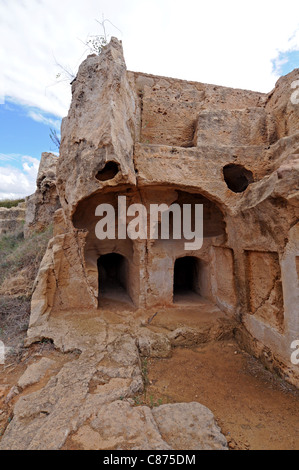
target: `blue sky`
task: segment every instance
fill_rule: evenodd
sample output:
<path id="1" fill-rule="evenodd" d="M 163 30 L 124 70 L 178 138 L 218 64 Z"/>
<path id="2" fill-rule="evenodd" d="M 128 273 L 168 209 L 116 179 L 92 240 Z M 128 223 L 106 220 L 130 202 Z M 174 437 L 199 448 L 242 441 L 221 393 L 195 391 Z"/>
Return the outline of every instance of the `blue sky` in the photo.
<path id="1" fill-rule="evenodd" d="M 273 60 L 273 69 L 276 74 L 280 76 L 282 75 L 286 75 L 287 74 L 296 68 L 299 68 L 299 50 L 295 50 L 291 51 L 279 52 L 277 58 Z"/>
<path id="2" fill-rule="evenodd" d="M 299 0 L 262 0 L 253 0 L 249 3 L 236 0 L 184 0 L 84 0 L 0 0 L 0 44 L 5 46 L 0 49 L 0 199 L 21 197 L 34 193 L 39 161 L 42 152 L 57 151 L 49 136 L 51 127 L 59 133 L 61 118 L 67 114 L 71 98 L 70 77 L 66 70 L 75 75 L 79 65 L 89 52 L 86 42 L 94 35 L 103 33 L 103 29 L 96 20 L 101 21 L 104 16 L 112 22 L 105 22 L 108 38 L 113 34 L 122 40 L 128 69 L 178 78 L 266 92 L 270 92 L 279 77 L 299 66 Z"/>
<path id="3" fill-rule="evenodd" d="M 35 185 L 39 162 L 42 152 L 50 152 L 57 153 L 58 150 L 49 137 L 50 129 L 54 129 L 60 136 L 60 129 L 61 119 L 54 115 L 42 113 L 38 108 L 31 108 L 23 105 L 7 102 L 0 104 L 0 199 L 13 198 L 20 198 L 30 195 L 35 189 Z"/>
<path id="4" fill-rule="evenodd" d="M 38 109 L 33 109 L 17 104 L 7 102 L 0 106 L 0 144 L 1 154 L 7 155 L 18 154 L 30 155 L 35 158 L 39 159 L 42 151 L 52 151 L 57 152 L 57 149 L 49 137 L 50 132 L 50 128 L 56 129 L 57 132 L 60 132 L 61 119 L 53 115 L 41 115 Z M 37 114 L 35 118 L 31 117 L 33 113 Z M 41 116 L 40 121 L 36 120 Z"/>

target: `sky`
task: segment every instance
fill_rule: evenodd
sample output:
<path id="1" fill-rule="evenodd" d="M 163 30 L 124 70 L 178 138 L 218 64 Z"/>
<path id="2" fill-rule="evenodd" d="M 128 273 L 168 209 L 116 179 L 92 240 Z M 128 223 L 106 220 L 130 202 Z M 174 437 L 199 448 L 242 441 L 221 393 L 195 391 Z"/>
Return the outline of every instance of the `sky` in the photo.
<path id="1" fill-rule="evenodd" d="M 0 0 L 0 199 L 25 197 L 33 193 L 41 152 L 58 152 L 49 135 L 52 128 L 59 136 L 61 119 L 67 114 L 71 98 L 70 77 L 75 76 L 79 65 L 90 52 L 85 43 L 94 36 L 103 34 L 101 23 L 104 17 L 107 37 L 115 36 L 123 41 L 125 59 L 129 70 L 263 92 L 271 92 L 278 78 L 299 66 L 299 0 L 242 0 L 60 0 Z"/>

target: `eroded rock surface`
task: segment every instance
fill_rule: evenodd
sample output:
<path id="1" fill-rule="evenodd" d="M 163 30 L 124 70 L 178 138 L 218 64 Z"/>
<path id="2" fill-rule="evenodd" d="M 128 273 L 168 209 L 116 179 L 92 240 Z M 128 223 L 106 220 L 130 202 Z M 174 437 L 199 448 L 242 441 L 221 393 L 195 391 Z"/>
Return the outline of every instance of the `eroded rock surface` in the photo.
<path id="1" fill-rule="evenodd" d="M 46 329 L 50 315 L 62 316 L 82 308 L 105 308 L 106 297 L 115 302 L 125 302 L 134 306 L 131 315 L 136 316 L 139 309 L 170 308 L 177 303 L 196 304 L 200 313 L 202 300 L 215 305 L 232 319 L 245 326 L 249 333 L 258 343 L 271 350 L 281 373 L 294 383 L 298 383 L 298 372 L 290 362 L 290 345 L 299 335 L 298 313 L 299 295 L 297 260 L 299 256 L 298 235 L 298 180 L 299 106 L 293 103 L 294 84 L 299 76 L 298 69 L 279 79 L 274 89 L 268 94 L 191 82 L 127 71 L 121 43 L 113 38 L 100 55 L 89 56 L 82 64 L 72 86 L 73 98 L 69 112 L 62 125 L 62 140 L 57 169 L 57 188 L 62 208 L 55 214 L 54 233 L 41 267 L 33 297 L 29 336 Z M 177 204 L 181 209 L 186 205 L 203 204 L 203 246 L 186 251 L 185 240 L 134 240 L 116 236 L 112 239 L 98 240 L 95 229 L 99 219 L 95 214 L 99 204 L 110 204 L 115 210 L 118 228 L 118 196 L 126 197 L 126 208 L 132 204 L 143 204 L 149 214 L 151 204 Z M 159 345 L 142 338 L 141 349 L 153 352 Z M 115 272 L 121 287 L 117 292 L 109 281 L 109 270 Z M 193 272 L 186 296 L 180 296 L 180 289 Z M 189 342 L 181 334 L 170 338 L 171 343 Z M 217 317 L 215 313 L 215 336 L 217 332 Z"/>
<path id="2" fill-rule="evenodd" d="M 29 237 L 34 232 L 39 232 L 43 230 L 53 223 L 53 215 L 56 210 L 60 208 L 60 203 L 58 194 L 56 188 L 56 170 L 58 159 L 56 155 L 49 153 L 42 153 L 36 184 L 37 186 L 36 192 L 32 195 L 26 198 L 26 217 L 24 229 L 24 233 L 25 237 Z"/>
<path id="3" fill-rule="evenodd" d="M 133 407 L 127 402 L 117 401 L 101 407 L 96 416 L 89 424 L 81 427 L 77 433 L 72 436 L 72 441 L 82 448 L 90 450 L 100 449 L 105 450 L 111 449 L 126 450 L 227 450 L 227 442 L 216 423 L 213 414 L 205 407 L 197 403 L 181 403 L 170 405 L 163 405 L 153 409 L 145 406 Z"/>
<path id="4" fill-rule="evenodd" d="M 227 443 L 219 428 L 216 424 L 212 413 L 208 408 L 198 403 L 194 402 L 192 403 L 180 403 L 165 405 L 153 409 L 152 413 L 163 438 L 170 444 L 173 449 L 182 450 L 186 449 L 199 450 L 223 450 L 227 448 Z"/>
<path id="5" fill-rule="evenodd" d="M 19 388 L 23 389 L 38 382 L 46 373 L 49 369 L 50 367 L 54 365 L 54 361 L 50 360 L 52 359 L 43 358 L 41 360 L 36 363 L 35 363 L 28 367 L 24 374 L 19 379 L 17 384 Z"/>
<path id="6" fill-rule="evenodd" d="M 13 418 L 1 442 L 1 448 L 53 449 L 62 447 L 68 437 L 85 448 L 90 440 L 92 447 L 180 448 L 187 445 L 191 448 L 226 447 L 209 412 L 194 404 L 156 409 L 132 408 L 132 403 L 121 401 L 132 398 L 143 387 L 139 355 L 149 357 L 168 357 L 172 347 L 189 346 L 236 335 L 240 343 L 259 358 L 267 358 L 267 366 L 295 385 L 299 385 L 298 369 L 290 360 L 290 346 L 299 336 L 299 294 L 298 271 L 299 247 L 299 105 L 291 99 L 299 76 L 299 68 L 279 79 L 274 89 L 266 94 L 127 71 L 121 42 L 113 38 L 101 54 L 89 56 L 81 65 L 72 86 L 72 105 L 62 125 L 62 138 L 55 185 L 51 164 L 38 179 L 38 190 L 28 215 L 28 226 L 43 225 L 51 219 L 58 194 L 61 207 L 54 214 L 54 234 L 40 267 L 32 300 L 28 344 L 48 337 L 64 352 L 79 349 L 82 354 L 78 360 L 67 363 L 44 388 L 17 401 Z M 123 236 L 122 229 L 127 230 L 132 217 L 123 221 L 128 205 L 142 204 L 148 215 L 152 205 L 175 205 L 181 211 L 186 206 L 203 205 L 203 244 L 186 248 L 188 237 L 143 238 Z M 99 220 L 97 209 L 100 204 L 110 205 L 115 213 L 115 236 L 99 239 L 95 231 Z M 130 424 L 127 429 L 117 413 L 121 408 Z M 140 420 L 146 421 L 147 436 L 140 436 Z M 118 417 L 119 433 L 109 417 L 109 412 Z M 186 443 L 176 430 L 180 425 L 186 430 Z M 193 213 L 190 224 L 195 225 L 196 219 Z M 207 428 L 200 423 L 201 412 Z M 107 425 L 101 428 L 101 415 Z M 163 223 L 161 213 L 156 224 Z"/>
<path id="7" fill-rule="evenodd" d="M 66 363 L 57 374 L 52 376 L 44 387 L 37 391 L 20 397 L 14 408 L 14 415 L 0 443 L 0 449 L 33 450 L 55 450 L 63 448 L 67 440 L 79 448 L 94 450 L 107 449 L 165 450 L 174 449 L 227 449 L 226 441 L 217 425 L 211 412 L 205 407 L 197 403 L 170 405 L 165 405 L 153 410 L 145 406 L 135 407 L 133 398 L 142 392 L 144 386 L 141 370 L 141 364 L 135 338 L 127 334 L 118 335 L 116 331 L 106 332 L 107 347 L 95 347 L 88 349 L 77 359 Z M 44 358 L 30 366 L 18 382 L 18 387 L 23 388 L 37 382 L 54 362 Z"/>

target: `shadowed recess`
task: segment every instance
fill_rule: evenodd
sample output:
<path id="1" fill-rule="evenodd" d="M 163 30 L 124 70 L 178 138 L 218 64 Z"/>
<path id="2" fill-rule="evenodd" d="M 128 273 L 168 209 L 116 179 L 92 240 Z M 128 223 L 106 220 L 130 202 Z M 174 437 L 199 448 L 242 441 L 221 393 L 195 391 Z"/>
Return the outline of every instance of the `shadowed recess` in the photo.
<path id="1" fill-rule="evenodd" d="M 249 184 L 253 183 L 253 176 L 252 172 L 241 165 L 235 164 L 227 164 L 223 169 L 224 179 L 227 185 L 230 190 L 236 193 L 244 192 L 247 188 Z"/>
<path id="2" fill-rule="evenodd" d="M 116 298 L 127 297 L 128 264 L 126 258 L 120 254 L 114 253 L 110 253 L 100 257 L 97 262 L 98 270 L 98 281 L 99 303 L 102 296 L 103 297 L 115 299 Z"/>
<path id="3" fill-rule="evenodd" d="M 209 278 L 208 265 L 198 258 L 190 256 L 187 256 L 176 259 L 174 266 L 173 287 L 173 299 L 174 303 L 197 302 L 202 298 L 206 298 L 209 297 L 210 283 Z"/>
<path id="4" fill-rule="evenodd" d="M 190 257 L 184 257 L 176 260 L 175 264 L 174 273 L 174 293 L 182 291 L 195 291 L 195 283 L 197 267 L 197 262 L 196 258 Z"/>
<path id="5" fill-rule="evenodd" d="M 96 174 L 96 179 L 103 182 L 111 180 L 118 174 L 120 170 L 119 166 L 116 162 L 112 161 L 110 161 L 106 163 L 105 167 Z"/>

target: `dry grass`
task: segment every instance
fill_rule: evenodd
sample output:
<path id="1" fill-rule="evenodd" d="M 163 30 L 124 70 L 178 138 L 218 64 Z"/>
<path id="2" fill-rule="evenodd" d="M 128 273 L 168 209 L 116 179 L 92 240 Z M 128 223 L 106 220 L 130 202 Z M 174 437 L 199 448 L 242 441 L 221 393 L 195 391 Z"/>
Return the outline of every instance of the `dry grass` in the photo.
<path id="1" fill-rule="evenodd" d="M 7 234 L 0 236 L 0 287 L 6 279 L 17 275 L 20 271 L 24 271 L 31 287 L 32 287 L 49 240 L 52 236 L 52 227 L 49 227 L 45 232 L 33 234 L 30 238 L 25 240 L 21 229 L 13 233 Z M 0 338 L 6 345 L 15 349 L 23 340 L 28 326 L 30 311 L 31 293 L 27 291 L 17 296 L 0 296 Z"/>

